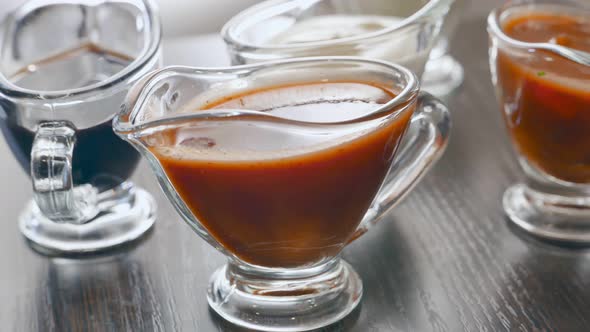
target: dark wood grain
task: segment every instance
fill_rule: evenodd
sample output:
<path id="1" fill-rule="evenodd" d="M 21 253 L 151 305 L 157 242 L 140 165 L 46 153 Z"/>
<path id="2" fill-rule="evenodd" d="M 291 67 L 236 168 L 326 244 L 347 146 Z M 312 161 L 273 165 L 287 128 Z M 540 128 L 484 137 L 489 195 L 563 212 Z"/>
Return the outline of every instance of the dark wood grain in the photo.
<path id="1" fill-rule="evenodd" d="M 453 53 L 464 63 L 466 74 L 464 87 L 448 100 L 454 120 L 451 142 L 445 156 L 408 198 L 371 232 L 345 250 L 344 256 L 362 276 L 365 288 L 362 306 L 349 317 L 325 331 L 543 331 L 582 332 L 590 330 L 590 257 L 587 251 L 562 249 L 538 242 L 511 228 L 506 221 L 500 206 L 502 191 L 520 175 L 500 118 L 489 77 L 485 16 L 500 0 L 476 0 L 463 20 L 452 44 Z M 135 180 L 155 194 L 160 210 L 156 228 L 148 238 L 134 246 L 100 258 L 79 260 L 42 257 L 31 250 L 23 240 L 17 229 L 17 215 L 31 194 L 29 181 L 12 158 L 4 143 L 0 143 L 0 158 L 3 174 L 0 189 L 0 265 L 0 331 L 241 331 L 220 319 L 207 308 L 205 292 L 209 275 L 223 263 L 223 257 L 198 238 L 180 219 L 160 192 L 150 172 L 143 165 Z M 166 43 L 165 55 L 169 64 L 215 65 L 225 61 L 220 40 L 193 38 Z"/>

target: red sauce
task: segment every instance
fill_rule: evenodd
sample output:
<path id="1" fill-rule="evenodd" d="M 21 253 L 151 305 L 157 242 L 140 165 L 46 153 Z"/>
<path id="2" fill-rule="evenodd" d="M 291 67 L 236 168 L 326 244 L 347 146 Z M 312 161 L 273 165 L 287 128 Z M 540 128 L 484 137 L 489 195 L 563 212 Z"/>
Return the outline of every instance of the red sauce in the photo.
<path id="1" fill-rule="evenodd" d="M 329 140 L 306 133 L 301 128 L 295 131 L 258 127 L 253 120 L 229 120 L 215 125 L 179 127 L 154 134 L 148 141 L 154 142 L 150 148 L 159 161 L 180 196 L 194 215 L 215 239 L 229 251 L 248 263 L 269 267 L 293 267 L 313 264 L 338 253 L 352 236 L 375 196 L 391 164 L 394 153 L 416 105 L 412 103 L 408 109 L 378 126 L 368 129 L 354 129 L 352 138 L 346 135 Z M 293 118 L 308 117 L 317 112 L 327 113 L 336 121 L 361 112 L 369 112 L 396 96 L 390 90 L 362 83 L 342 82 L 277 87 L 229 97 L 210 104 L 208 108 L 247 108 L 254 105 L 261 109 Z M 367 90 L 368 99 L 350 100 L 350 94 Z M 324 98 L 333 98 L 328 103 Z"/>
<path id="2" fill-rule="evenodd" d="M 590 68 L 549 52 L 537 50 L 526 54 L 520 54 L 501 48 L 497 60 L 497 72 L 503 104 L 503 112 L 507 126 L 518 150 L 531 164 L 543 172 L 561 180 L 577 183 L 590 183 Z M 527 42 L 550 42 L 576 49 L 590 52 L 590 20 L 587 18 L 540 12 L 532 13 L 507 20 L 503 26 L 504 32 L 514 39 Z"/>

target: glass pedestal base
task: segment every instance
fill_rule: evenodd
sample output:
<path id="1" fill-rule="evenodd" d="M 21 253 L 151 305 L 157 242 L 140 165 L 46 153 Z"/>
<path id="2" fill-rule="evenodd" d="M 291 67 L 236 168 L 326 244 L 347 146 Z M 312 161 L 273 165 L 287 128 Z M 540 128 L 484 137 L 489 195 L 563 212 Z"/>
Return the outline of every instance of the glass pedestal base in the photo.
<path id="1" fill-rule="evenodd" d="M 233 263 L 229 263 L 216 271 L 211 278 L 208 290 L 208 302 L 212 309 L 229 322 L 241 327 L 263 331 L 304 331 L 318 329 L 332 324 L 344 318 L 359 304 L 362 294 L 362 282 L 350 265 L 338 258 L 320 267 L 304 271 L 295 271 L 283 270 L 275 272 L 248 273 Z"/>
<path id="2" fill-rule="evenodd" d="M 506 190 L 503 199 L 503 207 L 511 221 L 526 232 L 539 238 L 564 245 L 585 246 L 590 245 L 590 197 L 573 197 L 545 193 L 532 189 L 524 184 L 516 184 Z"/>
<path id="3" fill-rule="evenodd" d="M 116 197 L 108 202 L 108 208 L 103 209 L 95 218 L 83 224 L 56 223 L 44 217 L 34 201 L 30 202 L 20 216 L 19 225 L 22 233 L 32 244 L 36 248 L 42 249 L 43 253 L 52 254 L 78 254 L 95 253 L 132 242 L 138 239 L 150 229 L 155 222 L 156 214 L 156 205 L 151 195 L 142 189 L 129 185 L 123 193 L 117 193 Z"/>
<path id="4" fill-rule="evenodd" d="M 443 97 L 451 93 L 462 84 L 464 77 L 464 71 L 462 65 L 455 59 L 451 56 L 447 54 L 435 59 L 431 59 L 427 62 L 423 76 L 422 75 L 421 89 L 430 93 L 438 97 Z"/>

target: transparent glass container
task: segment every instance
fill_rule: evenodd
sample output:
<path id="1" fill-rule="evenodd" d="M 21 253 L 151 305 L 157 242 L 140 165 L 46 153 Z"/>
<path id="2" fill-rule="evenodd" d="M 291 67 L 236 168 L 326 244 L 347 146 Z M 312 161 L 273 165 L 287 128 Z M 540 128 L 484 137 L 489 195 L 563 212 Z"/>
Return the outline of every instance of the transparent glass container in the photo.
<path id="1" fill-rule="evenodd" d="M 253 6 L 240 13 L 226 23 L 221 33 L 227 45 L 232 64 L 242 64 L 296 57 L 317 56 L 358 56 L 389 61 L 405 66 L 421 77 L 432 50 L 439 39 L 445 19 L 454 0 L 422 0 L 416 1 L 394 0 L 269 0 Z"/>
<path id="2" fill-rule="evenodd" d="M 469 0 L 454 0 L 442 28 L 440 38 L 430 54 L 428 62 L 426 64 L 425 71 L 421 81 L 423 89 L 439 97 L 445 96 L 450 94 L 458 88 L 462 84 L 464 77 L 464 72 L 462 64 L 450 54 L 450 41 L 455 33 L 461 18 L 464 13 Z"/>
<path id="3" fill-rule="evenodd" d="M 492 77 L 502 114 L 525 179 L 507 189 L 503 198 L 504 209 L 511 221 L 526 232 L 542 239 L 563 244 L 590 245 L 590 163 L 587 157 L 590 153 L 590 89 L 588 85 L 590 78 L 590 53 L 564 46 L 557 42 L 537 43 L 524 42 L 512 38 L 503 31 L 506 22 L 533 14 L 545 13 L 564 15 L 586 20 L 590 15 L 590 9 L 586 2 L 559 0 L 546 1 L 544 0 L 513 2 L 493 11 L 488 18 L 488 30 L 490 38 L 489 55 Z M 590 19 L 587 23 L 590 29 Z"/>
<path id="4" fill-rule="evenodd" d="M 20 218 L 20 230 L 35 246 L 51 252 L 75 254 L 99 251 L 130 242 L 144 234 L 154 224 L 156 207 L 151 195 L 128 181 L 140 160 L 139 154 L 128 144 L 113 134 L 111 121 L 122 103 L 129 87 L 150 71 L 159 67 L 161 30 L 157 11 L 151 0 L 101 1 L 59 1 L 37 0 L 27 2 L 6 17 L 0 25 L 0 128 L 14 156 L 26 172 L 31 176 L 34 198 L 26 207 Z"/>
<path id="5" fill-rule="evenodd" d="M 228 263 L 212 275 L 207 294 L 210 307 L 228 321 L 243 327 L 269 331 L 296 331 L 320 328 L 343 318 L 357 306 L 362 296 L 362 284 L 356 272 L 340 258 L 340 252 L 349 243 L 362 235 L 407 194 L 444 151 L 450 130 L 449 112 L 444 105 L 426 93 L 419 93 L 417 76 L 401 66 L 358 58 L 333 57 L 295 59 L 226 68 L 169 67 L 150 75 L 132 90 L 122 111 L 114 120 L 113 127 L 117 134 L 134 145 L 148 161 L 164 192 L 183 219 L 195 232 L 227 257 Z M 370 207 L 348 226 L 341 223 L 318 240 L 319 229 L 327 230 L 325 218 L 332 218 L 348 207 L 342 203 L 351 196 L 331 187 L 345 179 L 358 191 L 367 186 L 369 174 L 350 173 L 339 181 L 326 167 L 327 163 L 314 164 L 314 172 L 296 176 L 298 185 L 293 185 L 293 172 L 306 166 L 302 165 L 285 172 L 272 171 L 259 176 L 238 176 L 230 170 L 244 162 L 278 160 L 288 139 L 300 149 L 322 152 L 326 145 L 343 144 L 351 134 L 363 139 L 404 118 L 408 119 L 403 142 L 377 163 L 386 162 L 385 171 L 369 189 L 375 194 L 369 198 Z M 271 87 L 316 82 L 349 82 L 373 82 L 398 92 L 395 98 L 363 116 L 340 122 L 311 122 L 296 120 L 254 109 L 206 109 L 209 102 Z M 211 148 L 223 141 L 223 159 L 230 171 L 209 185 L 210 170 L 186 172 L 186 176 L 206 176 L 199 183 L 209 194 L 187 197 L 185 181 L 175 182 L 166 153 L 186 161 L 194 157 L 208 163 L 220 162 L 207 153 L 191 154 L 183 148 L 183 143 L 173 143 L 158 134 L 164 131 L 190 129 L 195 138 L 188 143 Z M 326 184 L 314 187 L 320 192 L 303 191 L 319 199 L 307 200 L 299 189 L 316 181 Z M 223 228 L 229 220 L 235 220 L 236 228 Z M 208 200 L 213 196 L 217 197 L 213 212 Z M 275 148 L 260 148 L 270 140 Z M 260 187 L 267 188 L 268 192 L 253 194 Z M 257 153 L 270 154 L 276 157 L 257 157 Z M 226 216 L 200 218 L 211 213 Z M 324 210 L 323 218 L 312 211 Z M 390 141 L 384 149 L 392 149 L 394 142 Z M 242 250 L 230 243 L 243 243 Z M 236 182 L 225 183 L 235 176 Z M 296 224 L 302 228 L 289 228 Z"/>

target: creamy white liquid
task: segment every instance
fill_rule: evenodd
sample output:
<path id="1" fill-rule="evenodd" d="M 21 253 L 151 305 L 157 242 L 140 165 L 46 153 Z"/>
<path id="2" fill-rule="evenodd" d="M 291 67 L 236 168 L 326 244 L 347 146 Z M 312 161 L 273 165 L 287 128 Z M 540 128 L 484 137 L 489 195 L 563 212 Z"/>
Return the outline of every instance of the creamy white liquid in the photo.
<path id="1" fill-rule="evenodd" d="M 399 25 L 403 18 L 387 16 L 339 15 L 326 15 L 314 17 L 297 22 L 271 39 L 268 43 L 275 45 L 294 45 L 300 43 L 330 41 L 344 38 L 355 37 L 378 32 Z M 314 47 L 310 52 L 310 56 L 346 55 L 351 56 L 359 56 L 380 59 L 400 64 L 415 72 L 419 77 L 422 73 L 430 51 L 430 47 L 418 51 L 425 46 L 418 44 L 423 42 L 418 33 L 417 27 L 412 28 L 406 28 L 392 33 L 388 33 L 375 39 L 369 37 L 363 42 L 356 42 L 349 45 L 343 44 Z"/>
<path id="2" fill-rule="evenodd" d="M 394 17 L 376 16 L 338 15 L 327 15 L 314 17 L 297 22 L 287 30 L 274 37 L 271 43 L 276 44 L 293 44 L 307 42 L 325 41 L 337 39 L 346 38 L 379 31 L 398 24 L 404 19 Z"/>

